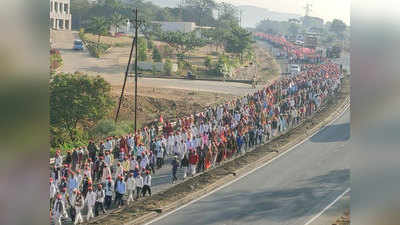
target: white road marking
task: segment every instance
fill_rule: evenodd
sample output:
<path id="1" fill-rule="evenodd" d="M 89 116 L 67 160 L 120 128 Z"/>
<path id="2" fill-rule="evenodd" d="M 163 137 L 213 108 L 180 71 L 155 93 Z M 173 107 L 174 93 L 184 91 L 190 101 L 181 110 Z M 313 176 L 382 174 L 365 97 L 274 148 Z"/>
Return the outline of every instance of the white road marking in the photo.
<path id="1" fill-rule="evenodd" d="M 348 188 L 331 203 L 326 207 L 319 213 L 312 218 L 305 224 L 303 225 L 308 225 L 310 224 L 319 217 L 327 210 L 331 207 L 338 201 L 346 194 L 352 189 Z"/>
<path id="2" fill-rule="evenodd" d="M 350 106 L 349 104 L 337 117 L 323 127 L 319 129 L 300 142 L 290 148 L 286 151 L 281 154 L 278 155 L 274 158 L 273 158 L 269 161 L 253 169 L 248 172 L 229 182 L 211 191 L 206 194 L 183 205 L 154 219 L 149 222 L 148 222 L 143 225 L 149 225 L 162 219 L 188 206 L 214 193 L 220 190 L 245 177 L 259 169 L 270 164 L 274 161 L 285 155 L 293 150 L 300 145 L 307 141 L 313 136 L 324 129 L 328 126 L 332 124 L 337 120 L 342 117 L 343 114 L 346 113 Z"/>

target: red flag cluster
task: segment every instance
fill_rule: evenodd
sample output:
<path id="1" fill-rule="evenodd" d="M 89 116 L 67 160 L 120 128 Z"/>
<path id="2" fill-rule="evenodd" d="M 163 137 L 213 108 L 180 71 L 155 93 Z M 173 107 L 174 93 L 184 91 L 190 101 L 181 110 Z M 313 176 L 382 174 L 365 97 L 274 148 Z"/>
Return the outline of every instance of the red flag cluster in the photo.
<path id="1" fill-rule="evenodd" d="M 306 57 L 311 58 L 316 57 L 315 50 L 313 49 L 297 46 L 292 43 L 288 41 L 282 36 L 278 35 L 274 35 L 263 33 L 258 32 L 253 34 L 260 39 L 266 40 L 280 46 L 286 51 L 293 56 L 297 56 L 295 57 L 300 58 Z"/>

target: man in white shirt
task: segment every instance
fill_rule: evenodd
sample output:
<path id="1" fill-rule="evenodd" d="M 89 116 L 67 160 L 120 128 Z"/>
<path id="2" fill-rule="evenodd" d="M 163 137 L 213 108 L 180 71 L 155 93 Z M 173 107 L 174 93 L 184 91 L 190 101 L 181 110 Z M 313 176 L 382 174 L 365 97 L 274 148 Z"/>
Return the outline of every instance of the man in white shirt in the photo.
<path id="1" fill-rule="evenodd" d="M 151 195 L 151 178 L 150 171 L 146 170 L 146 174 L 144 178 L 143 179 L 143 187 L 142 194 L 143 192 L 143 197 L 145 197 L 145 196 L 148 191 L 150 197 Z"/>
<path id="2" fill-rule="evenodd" d="M 98 216 L 99 214 L 99 210 L 101 209 L 104 215 L 106 212 L 105 208 L 104 210 L 105 191 L 102 187 L 102 185 L 100 184 L 98 184 L 98 188 L 96 192 L 95 212 L 95 216 Z"/>
<path id="3" fill-rule="evenodd" d="M 54 207 L 53 206 L 53 202 L 54 203 L 57 191 L 57 188 L 54 181 L 53 182 L 53 178 L 50 177 L 49 181 L 50 185 L 50 208 Z"/>
<path id="4" fill-rule="evenodd" d="M 85 202 L 86 202 L 88 208 L 87 217 L 86 216 L 88 223 L 90 219 L 90 218 L 94 218 L 93 209 L 95 205 L 96 201 L 96 194 L 97 193 L 93 192 L 92 186 L 88 187 L 88 192 L 86 196 Z"/>
<path id="5" fill-rule="evenodd" d="M 133 203 L 134 199 L 133 200 L 134 193 L 136 186 L 135 178 L 133 177 L 133 173 L 129 173 L 129 176 L 126 182 L 127 186 L 127 190 L 128 196 L 127 204 L 129 205 L 132 200 Z"/>

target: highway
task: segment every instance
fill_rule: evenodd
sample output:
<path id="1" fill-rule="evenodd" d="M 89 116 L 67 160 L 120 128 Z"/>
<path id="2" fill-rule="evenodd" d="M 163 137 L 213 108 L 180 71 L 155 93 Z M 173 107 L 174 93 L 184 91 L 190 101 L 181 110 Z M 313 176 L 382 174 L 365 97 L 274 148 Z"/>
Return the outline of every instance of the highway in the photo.
<path id="1" fill-rule="evenodd" d="M 152 221 L 154 225 L 173 225 L 180 224 L 203 225 L 300 225 L 310 224 L 308 222 L 336 199 L 350 187 L 350 147 L 349 143 L 350 131 L 350 113 L 348 110 L 343 116 L 291 151 L 263 167 L 231 184 L 211 194 L 156 221 Z"/>

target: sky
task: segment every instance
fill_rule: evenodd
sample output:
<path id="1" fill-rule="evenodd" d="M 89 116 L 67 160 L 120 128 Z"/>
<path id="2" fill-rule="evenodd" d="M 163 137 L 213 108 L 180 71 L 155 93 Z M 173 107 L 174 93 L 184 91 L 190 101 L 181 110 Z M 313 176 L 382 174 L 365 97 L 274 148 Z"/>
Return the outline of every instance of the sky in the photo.
<path id="1" fill-rule="evenodd" d="M 312 10 L 309 16 L 314 16 L 322 18 L 326 21 L 331 21 L 334 19 L 340 19 L 348 25 L 350 24 L 350 0 L 223 0 L 224 2 L 228 2 L 234 5 L 251 5 L 260 7 L 279 12 L 293 13 L 301 15 L 305 15 L 305 7 L 307 3 L 312 4 Z M 218 1 L 221 2 L 222 0 Z"/>

